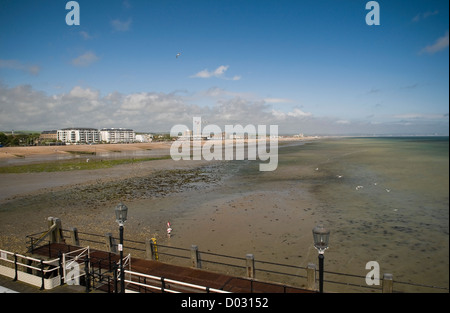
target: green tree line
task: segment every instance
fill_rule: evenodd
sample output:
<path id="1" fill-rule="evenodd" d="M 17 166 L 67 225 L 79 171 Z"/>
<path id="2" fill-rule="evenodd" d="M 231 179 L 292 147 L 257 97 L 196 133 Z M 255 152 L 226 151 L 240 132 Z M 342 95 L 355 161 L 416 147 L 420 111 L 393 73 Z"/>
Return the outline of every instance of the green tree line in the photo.
<path id="1" fill-rule="evenodd" d="M 6 135 L 5 133 L 0 132 L 0 146 L 8 147 L 17 146 L 32 146 L 37 144 L 40 135 L 39 133 L 23 134 Z"/>

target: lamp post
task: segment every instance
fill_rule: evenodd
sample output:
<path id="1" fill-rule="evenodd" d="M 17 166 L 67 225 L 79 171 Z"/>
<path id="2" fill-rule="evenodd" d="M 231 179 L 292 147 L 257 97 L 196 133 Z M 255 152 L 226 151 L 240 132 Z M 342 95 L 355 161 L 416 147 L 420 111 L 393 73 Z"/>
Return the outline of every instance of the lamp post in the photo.
<path id="1" fill-rule="evenodd" d="M 119 244 L 118 249 L 120 253 L 120 285 L 121 293 L 125 293 L 125 287 L 124 280 L 125 278 L 123 266 L 123 227 L 124 223 L 127 219 L 127 213 L 128 209 L 123 203 L 119 203 L 115 208 L 116 222 L 118 222 L 119 226 L 120 243 Z"/>
<path id="2" fill-rule="evenodd" d="M 329 238 L 330 234 L 330 231 L 324 228 L 323 225 L 319 225 L 313 228 L 314 247 L 318 250 L 319 256 L 319 292 L 323 294 L 323 279 L 324 259 L 324 252 L 328 247 Z"/>

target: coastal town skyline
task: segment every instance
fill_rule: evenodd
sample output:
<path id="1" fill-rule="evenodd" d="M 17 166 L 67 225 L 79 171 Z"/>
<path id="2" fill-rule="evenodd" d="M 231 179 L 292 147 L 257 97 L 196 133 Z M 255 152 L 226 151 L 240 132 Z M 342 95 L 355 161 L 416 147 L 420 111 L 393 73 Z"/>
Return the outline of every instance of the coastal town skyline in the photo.
<path id="1" fill-rule="evenodd" d="M 0 131 L 21 130 L 49 130 L 70 127 L 123 127 L 145 132 L 168 132 L 176 124 L 190 125 L 193 116 L 202 116 L 204 124 L 279 125 L 279 134 L 340 135 L 449 135 L 448 4 L 444 1 L 376 1 L 380 11 L 365 7 L 370 1 L 244 1 L 79 1 L 79 25 L 68 25 L 66 18 L 72 11 L 66 8 L 67 1 L 6 1 L 0 5 Z M 380 25 L 368 25 L 367 18 L 377 12 Z"/>

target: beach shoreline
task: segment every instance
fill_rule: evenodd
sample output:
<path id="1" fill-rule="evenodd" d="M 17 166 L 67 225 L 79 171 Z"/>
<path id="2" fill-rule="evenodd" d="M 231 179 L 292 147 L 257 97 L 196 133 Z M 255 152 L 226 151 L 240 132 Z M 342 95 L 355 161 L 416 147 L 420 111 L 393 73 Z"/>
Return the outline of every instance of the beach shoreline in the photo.
<path id="1" fill-rule="evenodd" d="M 154 150 L 169 151 L 170 148 L 173 142 L 152 142 L 148 143 L 99 144 L 82 144 L 78 145 L 74 144 L 69 145 L 49 146 L 35 146 L 13 147 L 4 147 L 0 148 L 0 159 L 8 159 L 27 158 L 41 156 L 74 155 L 78 153 L 87 155 L 92 154 L 92 155 L 99 154 L 124 152 L 137 151 L 147 151 Z M 278 142 L 305 141 L 318 139 L 320 137 L 282 137 L 277 138 Z M 233 144 L 233 140 L 229 139 L 221 141 L 223 145 Z M 241 141 L 245 143 L 256 142 L 256 139 L 242 139 Z M 203 144 L 209 141 L 202 141 Z M 218 142 L 213 140 L 212 142 Z"/>
<path id="2" fill-rule="evenodd" d="M 0 159 L 6 159 L 25 158 L 39 156 L 66 155 L 80 153 L 90 153 L 94 154 L 101 153 L 107 153 L 127 151 L 152 150 L 155 149 L 170 149 L 170 143 L 164 142 L 152 142 L 150 143 L 140 143 L 118 144 L 94 144 L 90 145 L 86 144 L 81 145 L 69 145 L 47 146 L 36 146 L 14 147 L 2 147 L 0 150 Z"/>

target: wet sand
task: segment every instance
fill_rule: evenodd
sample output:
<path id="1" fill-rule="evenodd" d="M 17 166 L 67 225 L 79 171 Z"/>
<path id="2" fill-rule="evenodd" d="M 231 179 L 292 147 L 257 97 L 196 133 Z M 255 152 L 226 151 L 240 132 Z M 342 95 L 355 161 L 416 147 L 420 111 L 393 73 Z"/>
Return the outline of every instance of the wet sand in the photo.
<path id="1" fill-rule="evenodd" d="M 242 180 L 234 178 L 230 173 L 245 165 L 237 163 L 195 161 L 180 161 L 164 160 L 147 162 L 85 173 L 59 173 L 59 179 L 76 183 L 57 187 L 48 186 L 32 194 L 17 195 L 12 199 L 4 199 L 0 207 L 0 217 L 3 222 L 0 232 L 0 246 L 4 249 L 23 252 L 25 248 L 25 235 L 42 231 L 46 226 L 46 219 L 50 216 L 61 218 L 64 228 L 77 227 L 80 232 L 103 234 L 109 232 L 116 234 L 117 226 L 114 216 L 114 206 L 121 200 L 129 207 L 129 219 L 126 223 L 126 232 L 127 238 L 140 241 L 155 237 L 159 244 L 188 248 L 193 244 L 198 245 L 200 250 L 241 257 L 249 253 L 254 254 L 256 259 L 305 266 L 310 262 L 316 262 L 317 254 L 312 245 L 311 230 L 319 220 L 314 212 L 314 199 L 297 185 L 279 183 L 275 189 L 269 184 L 255 188 L 243 184 Z M 159 186 L 158 174 L 164 173 L 164 181 L 170 180 L 168 172 L 175 168 L 184 173 L 195 173 L 195 177 L 205 177 L 192 183 L 179 184 L 178 190 L 159 190 L 157 194 L 147 196 L 135 194 L 120 195 L 112 200 L 103 198 L 110 188 L 122 188 L 130 185 L 130 179 L 136 182 L 145 177 L 149 177 Z M 166 222 L 171 221 L 174 231 L 169 239 L 166 233 Z M 15 183 L 27 181 L 28 174 L 17 176 Z M 304 285 L 305 281 L 299 278 L 285 283 Z M 77 181 L 84 175 L 87 180 L 82 183 Z M 176 179 L 181 179 L 180 172 L 175 172 Z M 117 189 L 112 192 L 117 195 Z M 243 275 L 239 272 L 232 274 Z"/>
<path id="2" fill-rule="evenodd" d="M 0 183 L 1 197 L 0 204 L 0 216 L 2 223 L 0 230 L 0 247 L 18 252 L 25 252 L 25 235 L 31 234 L 45 230 L 47 218 L 51 216 L 60 218 L 65 228 L 76 227 L 83 231 L 101 234 L 115 230 L 114 206 L 121 201 L 125 202 L 132 209 L 132 201 L 136 198 L 146 198 L 139 194 L 134 195 L 134 191 L 129 188 L 130 181 L 135 181 L 141 184 L 141 189 L 153 191 L 147 197 L 156 197 L 185 190 L 186 185 L 190 183 L 195 185 L 196 168 L 205 162 L 201 161 L 195 162 L 183 161 L 175 162 L 171 160 L 157 160 L 117 166 L 113 168 L 85 171 L 46 173 L 0 174 Z M 161 187 L 161 182 L 171 178 L 174 186 Z"/>
<path id="3" fill-rule="evenodd" d="M 14 147 L 4 147 L 0 149 L 0 159 L 5 159 L 26 158 L 40 156 L 45 156 L 66 155 L 73 151 L 77 152 L 105 153 L 109 153 L 119 151 L 134 151 L 154 149 L 166 149 L 170 148 L 170 143 L 160 142 L 152 142 L 150 143 L 141 143 L 119 144 L 106 144 L 84 145 L 73 145 L 51 146 Z"/>

